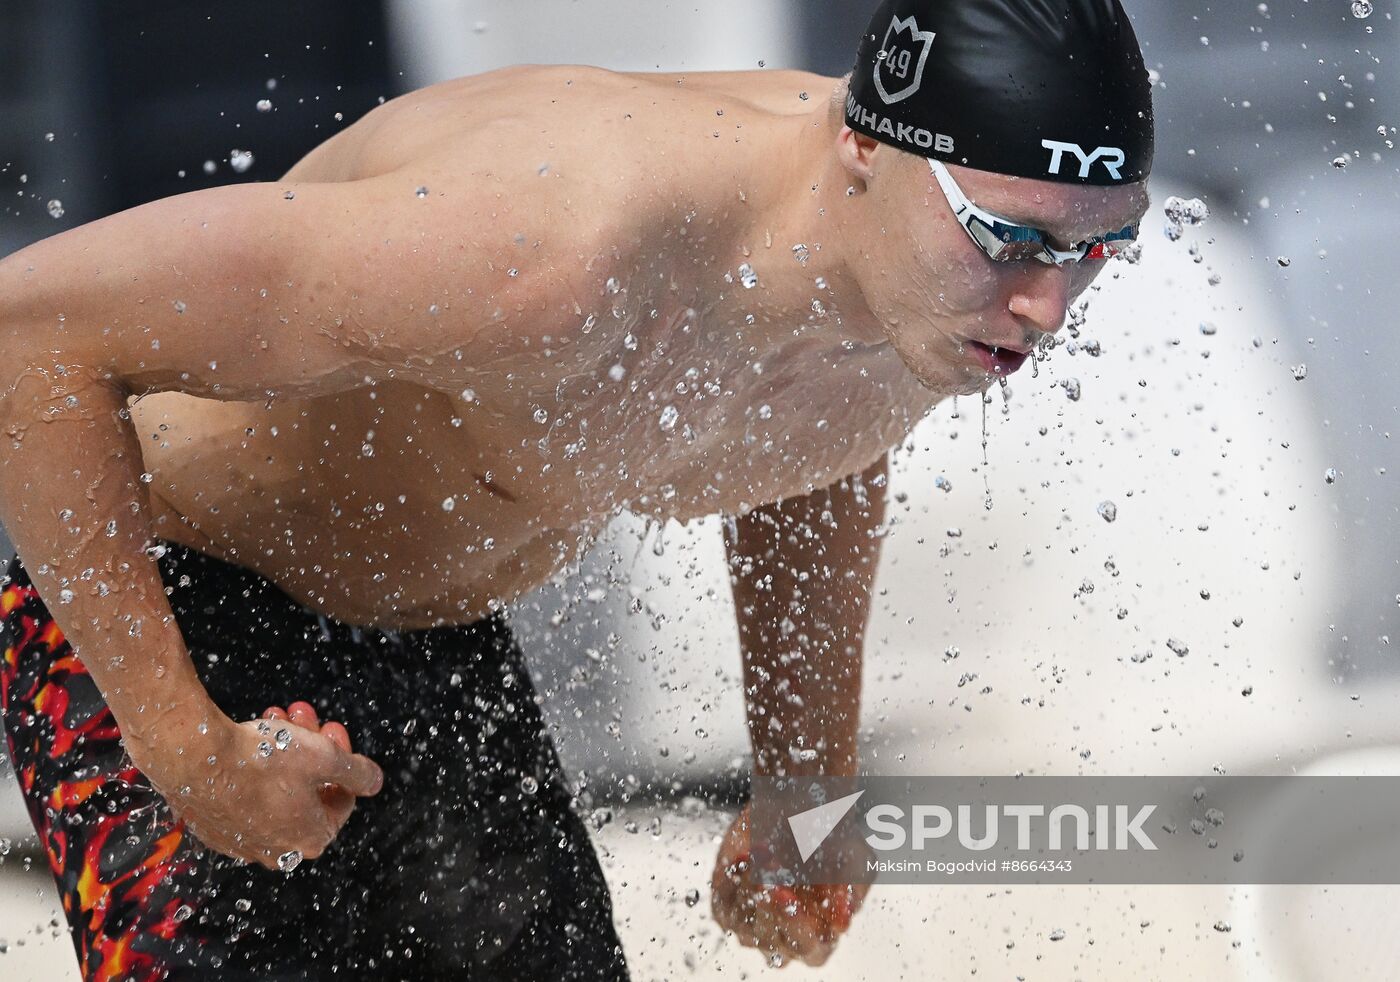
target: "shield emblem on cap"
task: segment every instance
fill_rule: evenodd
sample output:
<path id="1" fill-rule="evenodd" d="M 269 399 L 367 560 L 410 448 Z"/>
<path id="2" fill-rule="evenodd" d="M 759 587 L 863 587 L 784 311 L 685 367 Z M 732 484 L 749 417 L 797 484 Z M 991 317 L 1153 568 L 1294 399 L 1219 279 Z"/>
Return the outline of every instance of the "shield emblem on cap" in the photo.
<path id="1" fill-rule="evenodd" d="M 919 31 L 915 17 L 901 18 L 895 15 L 888 30 L 874 69 L 874 81 L 877 91 L 887 104 L 897 103 L 915 94 L 920 88 L 923 73 L 936 33 Z"/>

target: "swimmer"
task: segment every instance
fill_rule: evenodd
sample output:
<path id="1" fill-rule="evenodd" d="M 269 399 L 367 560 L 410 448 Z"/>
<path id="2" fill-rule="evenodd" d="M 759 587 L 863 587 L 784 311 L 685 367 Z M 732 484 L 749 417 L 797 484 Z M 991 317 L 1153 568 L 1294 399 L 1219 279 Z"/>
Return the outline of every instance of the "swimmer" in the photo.
<path id="1" fill-rule="evenodd" d="M 36 243 L 0 262 L 0 419 L 4 432 L 0 517 L 18 549 L 4 589 L 4 720 L 11 756 L 58 883 L 85 978 L 626 978 L 606 887 L 502 611 L 575 561 L 609 520 L 625 510 L 661 521 L 724 515 L 756 774 L 856 773 L 862 651 L 884 512 L 886 456 L 941 399 L 993 386 L 1063 325 L 1068 306 L 1136 235 L 1154 145 L 1149 84 L 1137 41 L 1117 0 L 891 0 L 878 9 L 847 80 L 794 72 L 623 74 L 583 67 L 519 67 L 439 84 L 391 101 L 318 147 L 279 181 L 196 191 L 132 209 Z M 777 961 L 824 962 L 850 923 L 865 891 L 815 886 L 796 895 L 762 888 L 743 875 L 754 852 L 745 808 L 722 842 L 711 887 L 720 925 Z"/>

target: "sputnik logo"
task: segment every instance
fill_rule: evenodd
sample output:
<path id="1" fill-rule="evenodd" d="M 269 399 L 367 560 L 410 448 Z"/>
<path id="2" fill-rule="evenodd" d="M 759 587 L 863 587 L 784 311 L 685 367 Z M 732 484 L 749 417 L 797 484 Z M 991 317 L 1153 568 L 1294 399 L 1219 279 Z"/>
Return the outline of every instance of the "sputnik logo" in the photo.
<path id="1" fill-rule="evenodd" d="M 789 816 L 787 820 L 800 853 L 801 861 L 806 862 L 850 811 L 865 792 L 859 791 L 811 809 Z"/>

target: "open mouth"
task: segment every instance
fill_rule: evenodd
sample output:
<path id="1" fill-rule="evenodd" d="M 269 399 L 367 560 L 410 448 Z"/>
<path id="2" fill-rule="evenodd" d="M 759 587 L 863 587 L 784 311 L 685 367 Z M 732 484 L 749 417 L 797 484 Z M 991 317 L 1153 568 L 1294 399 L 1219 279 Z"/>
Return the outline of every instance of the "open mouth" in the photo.
<path id="1" fill-rule="evenodd" d="M 1008 376 L 1018 370 L 1029 356 L 1025 353 L 1006 348 L 1001 348 L 968 339 L 965 344 L 987 373 L 1002 377 Z"/>

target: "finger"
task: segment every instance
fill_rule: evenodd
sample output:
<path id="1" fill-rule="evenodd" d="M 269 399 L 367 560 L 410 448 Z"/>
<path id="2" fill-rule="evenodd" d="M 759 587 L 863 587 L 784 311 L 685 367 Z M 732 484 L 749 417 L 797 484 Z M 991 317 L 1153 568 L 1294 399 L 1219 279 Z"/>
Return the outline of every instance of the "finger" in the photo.
<path id="1" fill-rule="evenodd" d="M 792 957 L 810 965 L 819 965 L 829 957 L 830 945 L 821 939 L 821 930 L 818 924 L 810 918 L 800 916 L 779 923 L 780 937 Z"/>
<path id="2" fill-rule="evenodd" d="M 345 825 L 354 809 L 357 801 L 356 796 L 335 785 L 328 785 L 321 790 L 320 796 L 328 817 L 338 832 Z"/>
<path id="3" fill-rule="evenodd" d="M 755 929 L 750 944 L 765 955 L 770 965 L 780 968 L 785 967 L 792 962 L 800 959 L 789 940 L 783 934 L 771 921 L 765 920 L 764 925 Z M 776 963 L 773 956 L 777 956 Z"/>
<path id="4" fill-rule="evenodd" d="M 321 734 L 329 739 L 345 752 L 350 753 L 352 749 L 348 732 L 344 726 L 337 722 L 326 722 L 321 730 Z"/>
<path id="5" fill-rule="evenodd" d="M 288 707 L 291 721 L 304 728 L 315 730 L 319 730 L 319 721 L 313 707 L 305 701 L 292 702 Z"/>
<path id="6" fill-rule="evenodd" d="M 855 906 L 854 892 L 849 887 L 837 887 L 833 895 L 827 897 L 831 926 L 838 932 L 844 932 L 849 929 L 854 912 Z"/>
<path id="7" fill-rule="evenodd" d="M 280 707 L 273 706 L 267 709 L 263 714 L 263 718 L 284 721 L 291 719 L 286 711 Z"/>
<path id="8" fill-rule="evenodd" d="M 336 749 L 334 761 L 326 774 L 326 780 L 357 796 L 372 796 L 378 793 L 383 785 L 383 771 L 372 761 L 363 755 L 345 753 Z"/>
<path id="9" fill-rule="evenodd" d="M 823 946 L 820 923 L 804 912 L 793 891 L 780 888 L 762 902 L 756 922 L 761 934 L 781 941 L 798 957 L 804 961 Z"/>
<path id="10" fill-rule="evenodd" d="M 735 863 L 726 863 L 721 859 L 712 875 L 711 888 L 711 903 L 715 918 L 722 928 L 740 933 L 751 921 L 754 908 L 751 899 L 746 892 L 741 892 L 740 874 L 735 870 Z"/>

